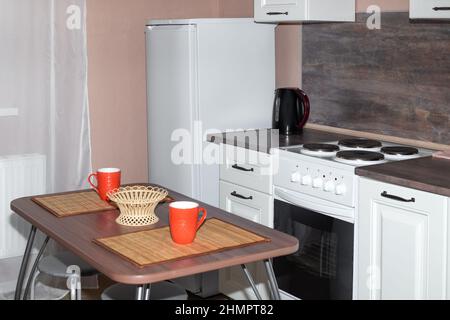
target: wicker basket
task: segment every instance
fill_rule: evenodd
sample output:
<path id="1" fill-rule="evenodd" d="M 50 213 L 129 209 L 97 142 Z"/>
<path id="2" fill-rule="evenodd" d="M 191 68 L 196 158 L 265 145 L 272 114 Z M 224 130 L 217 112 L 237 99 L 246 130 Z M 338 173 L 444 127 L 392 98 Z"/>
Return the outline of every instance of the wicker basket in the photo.
<path id="1" fill-rule="evenodd" d="M 126 186 L 128 187 L 123 187 L 110 191 L 107 195 L 111 201 L 115 202 L 119 208 L 120 214 L 116 221 L 119 224 L 127 226 L 145 226 L 157 223 L 159 220 L 154 211 L 158 203 L 168 196 L 167 190 L 158 187 L 138 186 Z"/>

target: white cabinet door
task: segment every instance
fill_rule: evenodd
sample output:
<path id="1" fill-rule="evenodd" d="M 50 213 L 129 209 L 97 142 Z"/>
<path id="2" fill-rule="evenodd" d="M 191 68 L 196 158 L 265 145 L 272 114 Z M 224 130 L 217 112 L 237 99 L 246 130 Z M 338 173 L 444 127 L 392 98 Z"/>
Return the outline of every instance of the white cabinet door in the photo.
<path id="1" fill-rule="evenodd" d="M 220 208 L 231 213 L 258 223 L 268 224 L 268 222 L 262 218 L 272 216 L 269 211 L 273 210 L 273 198 L 266 194 L 261 193 L 222 181 L 220 183 Z M 220 270 L 220 291 L 231 298 L 237 300 L 257 299 L 251 287 L 240 266 Z M 270 296 L 267 281 L 262 262 L 246 265 L 252 274 L 263 299 L 269 299 Z"/>
<path id="2" fill-rule="evenodd" d="M 310 21 L 355 21 L 355 0 L 255 0 L 254 3 L 255 21 L 260 22 L 287 22 Z"/>
<path id="3" fill-rule="evenodd" d="M 358 228 L 358 298 L 376 300 L 399 299 L 445 299 L 446 258 L 447 199 L 441 196 L 362 178 L 360 182 Z"/>
<path id="4" fill-rule="evenodd" d="M 450 0 L 410 0 L 410 19 L 450 19 Z"/>

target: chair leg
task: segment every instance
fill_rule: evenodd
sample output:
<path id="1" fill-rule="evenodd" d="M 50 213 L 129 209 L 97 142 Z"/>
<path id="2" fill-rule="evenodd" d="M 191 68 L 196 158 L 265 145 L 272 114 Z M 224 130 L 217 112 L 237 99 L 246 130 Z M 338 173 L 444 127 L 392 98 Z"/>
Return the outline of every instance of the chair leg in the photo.
<path id="1" fill-rule="evenodd" d="M 30 290 L 30 300 L 35 300 L 35 289 L 37 277 L 39 276 L 40 272 L 37 270 L 34 274 L 32 278 L 29 290 Z"/>

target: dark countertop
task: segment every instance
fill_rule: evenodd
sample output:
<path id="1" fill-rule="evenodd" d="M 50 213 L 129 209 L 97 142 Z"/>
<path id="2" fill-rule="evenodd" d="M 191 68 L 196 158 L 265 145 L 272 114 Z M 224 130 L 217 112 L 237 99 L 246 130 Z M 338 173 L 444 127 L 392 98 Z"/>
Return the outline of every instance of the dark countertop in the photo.
<path id="1" fill-rule="evenodd" d="M 331 142 L 352 137 L 340 134 L 305 128 L 302 133 L 289 136 L 279 135 L 276 130 L 268 129 L 251 130 L 245 131 L 214 134 L 208 135 L 207 140 L 214 143 L 223 143 L 261 152 L 269 153 L 271 148 L 292 146 L 305 144 L 306 143 L 327 142 Z"/>
<path id="2" fill-rule="evenodd" d="M 369 178 L 383 182 L 394 184 L 450 197 L 450 160 L 438 159 L 430 157 L 415 159 L 356 168 L 356 174 L 360 176 Z M 261 152 L 269 153 L 271 148 L 293 146 L 307 143 L 322 142 L 330 142 L 353 137 L 340 134 L 305 128 L 303 133 L 290 136 L 279 135 L 275 130 L 268 129 L 264 129 L 235 132 L 214 134 L 208 135 L 208 142 L 223 143 Z"/>
<path id="3" fill-rule="evenodd" d="M 450 197 L 450 160 L 438 159 L 430 157 L 415 159 L 370 166 L 356 168 L 356 174 L 360 176 L 365 177 L 384 182 L 398 185 Z"/>

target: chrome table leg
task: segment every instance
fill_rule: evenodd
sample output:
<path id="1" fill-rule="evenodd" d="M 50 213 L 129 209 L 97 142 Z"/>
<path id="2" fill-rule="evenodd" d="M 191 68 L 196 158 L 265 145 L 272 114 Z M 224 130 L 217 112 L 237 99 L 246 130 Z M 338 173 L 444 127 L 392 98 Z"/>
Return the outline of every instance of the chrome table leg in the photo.
<path id="1" fill-rule="evenodd" d="M 41 247 L 37 257 L 30 272 L 25 290 L 23 297 L 23 300 L 27 300 L 28 299 L 28 295 L 30 291 L 30 287 L 32 284 L 34 277 L 34 275 L 38 266 L 39 262 L 44 251 L 48 243 L 50 238 L 47 236 L 45 239 L 45 240 Z"/>
<path id="2" fill-rule="evenodd" d="M 146 285 L 144 297 L 144 300 L 149 301 L 151 297 L 151 284 L 147 284 L 149 285 Z"/>
<path id="3" fill-rule="evenodd" d="M 37 230 L 35 226 L 32 226 L 29 235 L 26 247 L 22 261 L 16 286 L 15 294 L 14 299 L 17 300 L 21 300 L 21 296 L 23 285 L 24 280 L 30 256 L 34 241 L 36 233 Z"/>
<path id="4" fill-rule="evenodd" d="M 247 268 L 245 264 L 242 264 L 241 267 L 244 273 L 252 288 L 258 300 L 262 300 L 262 298 L 257 288 L 254 280 L 253 277 Z"/>
<path id="5" fill-rule="evenodd" d="M 264 263 L 267 275 L 268 275 L 269 281 L 270 286 L 273 300 L 281 300 L 281 298 L 276 278 L 273 268 L 272 263 L 270 260 L 265 260 Z"/>
<path id="6" fill-rule="evenodd" d="M 143 300 L 144 298 L 145 291 L 146 287 L 145 285 L 139 285 L 138 287 L 137 285 L 136 292 L 136 296 L 135 300 Z"/>

